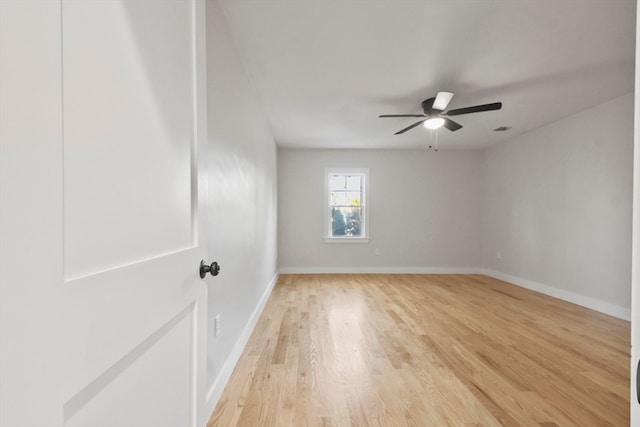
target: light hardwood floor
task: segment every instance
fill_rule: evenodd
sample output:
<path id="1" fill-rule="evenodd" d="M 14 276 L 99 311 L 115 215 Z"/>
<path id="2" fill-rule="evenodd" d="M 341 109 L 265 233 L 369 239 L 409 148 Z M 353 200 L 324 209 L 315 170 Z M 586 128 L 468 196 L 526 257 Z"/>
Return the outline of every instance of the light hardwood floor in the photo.
<path id="1" fill-rule="evenodd" d="M 480 275 L 282 275 L 276 286 L 207 427 L 364 426 L 527 426 L 546 427 L 629 426 L 629 385 L 630 323 Z"/>

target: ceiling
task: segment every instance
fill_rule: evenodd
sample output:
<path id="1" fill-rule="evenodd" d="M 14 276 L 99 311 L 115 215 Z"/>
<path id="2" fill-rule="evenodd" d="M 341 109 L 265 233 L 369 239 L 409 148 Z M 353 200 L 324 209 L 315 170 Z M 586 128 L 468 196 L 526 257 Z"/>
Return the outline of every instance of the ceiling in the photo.
<path id="1" fill-rule="evenodd" d="M 419 148 L 438 142 L 440 149 L 479 148 L 488 146 L 631 92 L 634 85 L 635 27 L 635 0 L 342 0 L 338 1 L 284 0 L 220 0 L 241 56 L 279 146 L 303 148 Z M 440 91 L 455 92 L 449 109 L 500 101 L 504 103 L 502 110 L 454 117 L 464 127 L 454 133 L 444 129 L 434 132 L 419 126 L 401 135 L 393 133 L 419 120 L 414 118 L 377 118 L 381 114 L 422 114 L 420 103 Z M 513 127 L 508 132 L 493 132 L 499 126 Z"/>

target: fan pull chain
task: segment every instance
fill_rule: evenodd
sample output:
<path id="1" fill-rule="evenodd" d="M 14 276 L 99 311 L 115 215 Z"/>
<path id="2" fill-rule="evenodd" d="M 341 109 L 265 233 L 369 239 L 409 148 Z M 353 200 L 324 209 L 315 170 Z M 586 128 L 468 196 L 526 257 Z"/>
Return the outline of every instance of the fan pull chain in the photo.
<path id="1" fill-rule="evenodd" d="M 438 150 L 438 138 L 439 130 L 429 130 L 429 138 L 432 139 L 435 132 L 435 144 L 430 144 L 428 148 L 430 149 L 434 149 L 434 145 L 436 153 Z"/>

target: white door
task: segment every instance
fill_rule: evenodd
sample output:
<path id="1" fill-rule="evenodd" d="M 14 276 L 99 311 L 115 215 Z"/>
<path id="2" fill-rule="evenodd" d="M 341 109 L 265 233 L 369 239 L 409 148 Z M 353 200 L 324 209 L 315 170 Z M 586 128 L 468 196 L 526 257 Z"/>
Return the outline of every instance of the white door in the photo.
<path id="1" fill-rule="evenodd" d="M 65 426 L 80 427 L 204 426 L 208 414 L 203 413 L 206 375 L 206 282 L 198 276 L 198 264 L 205 257 L 202 230 L 204 189 L 198 183 L 206 137 L 206 88 L 204 62 L 204 0 L 0 0 L 0 406 L 1 427 Z"/>

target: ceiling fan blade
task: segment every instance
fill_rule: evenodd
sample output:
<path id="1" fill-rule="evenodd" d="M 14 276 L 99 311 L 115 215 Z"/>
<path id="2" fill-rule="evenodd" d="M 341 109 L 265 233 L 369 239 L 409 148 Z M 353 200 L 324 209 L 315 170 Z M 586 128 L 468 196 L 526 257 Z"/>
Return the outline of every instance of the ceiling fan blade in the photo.
<path id="1" fill-rule="evenodd" d="M 423 119 L 395 133 L 394 135 L 398 135 L 403 133 L 423 123 L 427 119 Z"/>
<path id="2" fill-rule="evenodd" d="M 444 127 L 451 131 L 456 131 L 462 128 L 463 126 L 456 122 L 448 118 L 444 117 L 443 118 L 445 121 L 443 125 L 443 127 Z"/>
<path id="3" fill-rule="evenodd" d="M 433 103 L 432 108 L 440 111 L 444 111 L 446 109 L 454 94 L 450 92 L 438 92 L 434 102 Z"/>
<path id="4" fill-rule="evenodd" d="M 495 102 L 497 103 L 486 104 L 467 107 L 451 110 L 446 113 L 448 116 L 452 116 L 473 113 L 482 112 L 487 111 L 498 110 L 502 108 L 502 102 Z"/>
<path id="5" fill-rule="evenodd" d="M 432 97 L 423 101 L 421 104 L 423 110 L 425 114 L 426 115 L 430 115 L 428 114 L 432 113 L 433 106 L 435 99 L 436 98 Z"/>
<path id="6" fill-rule="evenodd" d="M 383 115 L 377 116 L 380 118 L 400 117 L 425 117 L 425 115 L 421 114 L 402 114 L 398 115 Z"/>

